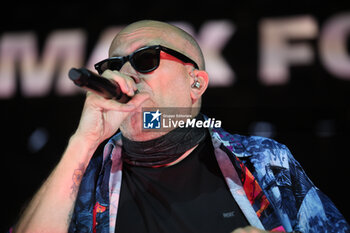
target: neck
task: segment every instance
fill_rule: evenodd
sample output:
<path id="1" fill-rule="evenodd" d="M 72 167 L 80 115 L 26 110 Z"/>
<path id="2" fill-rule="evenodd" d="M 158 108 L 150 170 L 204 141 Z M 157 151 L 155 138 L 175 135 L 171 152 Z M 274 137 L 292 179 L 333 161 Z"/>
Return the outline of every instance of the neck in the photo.
<path id="1" fill-rule="evenodd" d="M 162 167 L 167 167 L 172 166 L 180 162 L 188 156 L 198 145 L 198 144 L 192 148 L 188 150 L 183 154 L 176 159 L 175 161 L 171 162 L 161 165 L 150 166 L 153 168 Z"/>

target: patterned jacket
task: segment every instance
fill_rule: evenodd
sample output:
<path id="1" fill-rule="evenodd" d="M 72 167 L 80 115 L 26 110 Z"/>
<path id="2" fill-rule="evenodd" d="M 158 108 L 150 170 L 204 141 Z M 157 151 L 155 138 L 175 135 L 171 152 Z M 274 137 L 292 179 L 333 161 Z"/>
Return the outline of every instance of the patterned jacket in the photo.
<path id="1" fill-rule="evenodd" d="M 350 232 L 350 226 L 328 197 L 323 194 L 309 179 L 299 164 L 294 158 L 286 146 L 268 138 L 253 136 L 232 135 L 219 128 L 209 129 L 214 148 L 214 152 L 220 168 L 232 195 L 250 224 L 260 229 L 284 231 L 288 232 L 299 231 L 304 233 L 309 232 L 338 232 Z M 91 160 L 85 173 L 79 190 L 71 223 L 68 232 L 93 232 L 114 233 L 121 185 L 122 173 L 121 146 L 121 135 L 117 134 L 109 140 L 104 149 L 103 155 L 95 155 Z"/>

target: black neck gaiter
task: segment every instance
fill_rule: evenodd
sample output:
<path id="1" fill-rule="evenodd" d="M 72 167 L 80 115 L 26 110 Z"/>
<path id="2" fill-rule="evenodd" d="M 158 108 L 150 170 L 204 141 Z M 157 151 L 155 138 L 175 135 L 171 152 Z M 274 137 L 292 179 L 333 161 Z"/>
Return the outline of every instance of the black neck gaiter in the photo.
<path id="1" fill-rule="evenodd" d="M 126 138 L 122 135 L 122 157 L 123 161 L 131 165 L 145 167 L 157 167 L 166 165 L 176 160 L 188 150 L 192 148 L 197 145 L 205 139 L 207 133 L 207 129 L 203 128 L 190 127 L 188 128 L 179 128 L 179 127 L 158 138 L 147 141 L 133 141 Z M 195 119 L 204 119 L 200 113 Z"/>

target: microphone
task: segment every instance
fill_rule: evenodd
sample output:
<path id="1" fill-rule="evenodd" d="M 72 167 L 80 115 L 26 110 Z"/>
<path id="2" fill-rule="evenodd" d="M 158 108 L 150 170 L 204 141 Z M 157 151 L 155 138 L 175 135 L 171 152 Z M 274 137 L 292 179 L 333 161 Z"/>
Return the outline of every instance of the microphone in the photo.
<path id="1" fill-rule="evenodd" d="M 120 86 L 116 83 L 93 72 L 85 68 L 71 68 L 68 74 L 69 78 L 74 82 L 74 84 L 82 88 L 93 92 L 107 99 L 114 99 L 121 103 L 127 103 L 131 98 L 122 92 Z"/>

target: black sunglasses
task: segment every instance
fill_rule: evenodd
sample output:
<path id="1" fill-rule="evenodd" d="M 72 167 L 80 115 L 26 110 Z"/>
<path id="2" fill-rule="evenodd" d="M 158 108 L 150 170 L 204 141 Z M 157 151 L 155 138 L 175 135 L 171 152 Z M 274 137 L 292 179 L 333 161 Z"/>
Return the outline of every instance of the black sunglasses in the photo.
<path id="1" fill-rule="evenodd" d="M 119 71 L 125 63 L 129 61 L 132 66 L 137 72 L 144 73 L 148 73 L 158 68 L 161 58 L 171 59 L 167 56 L 162 55 L 161 51 L 162 51 L 176 58 L 184 63 L 189 63 L 193 65 L 197 69 L 199 69 L 198 65 L 191 59 L 183 54 L 172 49 L 159 45 L 143 47 L 137 50 L 131 54 L 126 56 L 116 57 L 111 57 L 101 61 L 93 65 L 100 75 L 107 69 Z"/>

